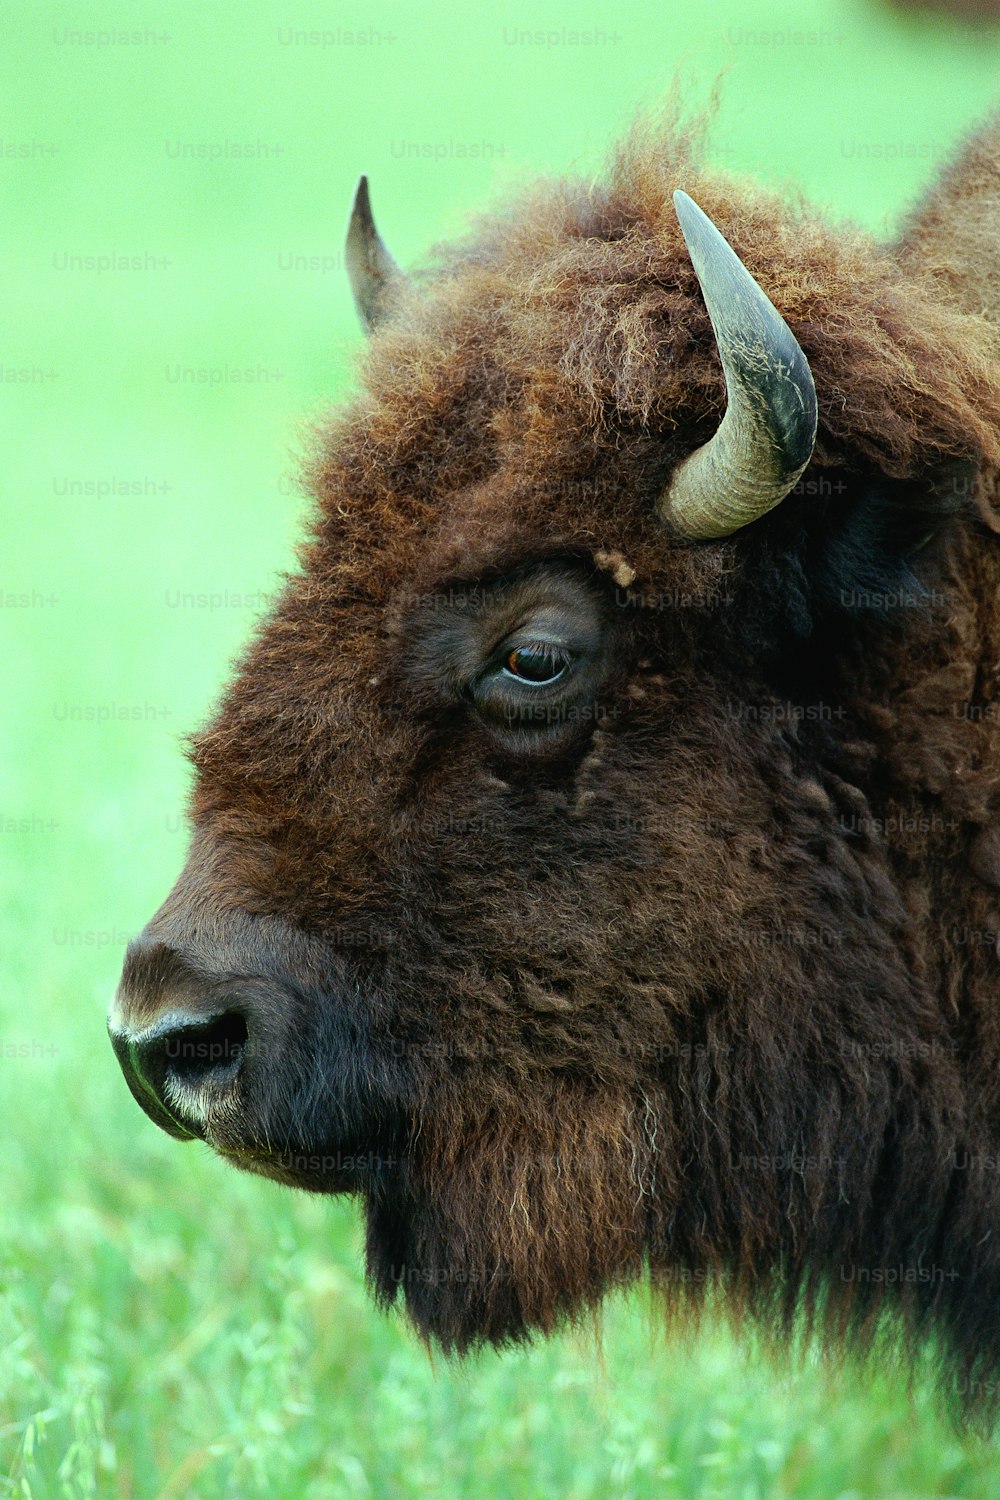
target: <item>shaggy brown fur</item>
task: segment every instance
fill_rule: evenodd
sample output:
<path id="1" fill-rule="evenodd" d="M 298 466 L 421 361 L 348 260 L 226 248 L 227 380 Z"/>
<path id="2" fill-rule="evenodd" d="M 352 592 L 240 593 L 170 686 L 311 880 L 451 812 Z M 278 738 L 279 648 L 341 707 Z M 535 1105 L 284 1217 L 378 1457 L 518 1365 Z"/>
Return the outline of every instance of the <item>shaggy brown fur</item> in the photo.
<path id="1" fill-rule="evenodd" d="M 995 120 L 992 127 L 982 130 L 954 159 L 905 225 L 898 242 L 898 252 L 905 267 L 933 272 L 944 294 L 965 312 L 983 312 L 995 322 L 1000 322 L 1000 256 L 997 252 L 997 227 L 1000 222 L 1000 124 Z"/>
<path id="2" fill-rule="evenodd" d="M 185 874 L 127 963 L 121 1005 L 136 1026 L 178 1004 L 177 953 L 192 970 L 187 1005 L 240 1010 L 250 1034 L 239 1079 L 196 1130 L 243 1165 L 316 1190 L 353 1189 L 366 1204 L 370 1280 L 385 1303 L 401 1293 L 417 1326 L 451 1350 L 548 1329 L 648 1266 L 672 1307 L 696 1305 L 708 1279 L 778 1333 L 803 1309 L 820 1329 L 866 1348 L 885 1325 L 940 1336 L 946 1391 L 988 1408 L 1000 1350 L 1000 961 L 1000 564 L 993 471 L 1000 462 L 1000 334 L 979 311 L 996 287 L 996 219 L 988 232 L 976 201 L 1000 142 L 996 122 L 910 220 L 899 253 L 702 165 L 696 136 L 671 120 L 637 127 L 600 185 L 547 181 L 437 257 L 366 352 L 359 394 L 325 432 L 313 472 L 320 511 L 301 568 L 247 653 L 213 723 L 196 738 L 195 842 Z M 669 200 L 680 185 L 708 212 L 787 319 L 811 362 L 821 411 L 816 456 L 796 490 L 769 516 L 723 542 L 677 545 L 654 520 L 654 501 L 677 463 L 718 426 L 726 395 L 710 324 Z M 596 646 L 544 723 L 505 720 L 483 662 L 498 642 L 548 608 Z M 949 210 L 975 231 L 945 227 Z"/>

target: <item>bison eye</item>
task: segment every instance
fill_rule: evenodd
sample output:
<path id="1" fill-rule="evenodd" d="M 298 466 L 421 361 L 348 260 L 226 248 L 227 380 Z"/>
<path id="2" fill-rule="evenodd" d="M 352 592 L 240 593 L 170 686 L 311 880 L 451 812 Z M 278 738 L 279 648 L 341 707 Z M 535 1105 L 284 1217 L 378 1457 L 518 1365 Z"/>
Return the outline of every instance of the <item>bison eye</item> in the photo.
<path id="1" fill-rule="evenodd" d="M 535 685 L 551 685 L 564 675 L 570 664 L 568 654 L 558 646 L 539 642 L 515 648 L 507 654 L 503 669 L 506 675 L 520 682 Z"/>
<path id="2" fill-rule="evenodd" d="M 601 707 L 596 696 L 607 672 L 609 636 L 606 596 L 568 565 L 544 565 L 476 594 L 473 607 L 446 615 L 456 690 L 494 734 L 498 744 L 517 755 L 557 754 L 589 729 Z M 415 660 L 427 656 L 430 670 L 440 672 L 440 657 L 448 654 L 439 624 L 436 649 L 419 640 L 411 650 Z M 435 635 L 425 624 L 423 634 L 433 644 Z"/>

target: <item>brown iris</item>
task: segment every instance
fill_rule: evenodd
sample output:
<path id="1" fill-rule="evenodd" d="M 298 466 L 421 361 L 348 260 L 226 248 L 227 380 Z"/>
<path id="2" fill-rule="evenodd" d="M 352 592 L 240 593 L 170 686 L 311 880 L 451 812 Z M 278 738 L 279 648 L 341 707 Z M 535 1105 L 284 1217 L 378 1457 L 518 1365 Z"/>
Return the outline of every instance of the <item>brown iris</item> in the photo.
<path id="1" fill-rule="evenodd" d="M 553 682 L 562 675 L 567 665 L 567 658 L 560 649 L 549 645 L 538 644 L 515 648 L 505 657 L 505 670 L 518 680 L 536 685 L 545 685 Z"/>

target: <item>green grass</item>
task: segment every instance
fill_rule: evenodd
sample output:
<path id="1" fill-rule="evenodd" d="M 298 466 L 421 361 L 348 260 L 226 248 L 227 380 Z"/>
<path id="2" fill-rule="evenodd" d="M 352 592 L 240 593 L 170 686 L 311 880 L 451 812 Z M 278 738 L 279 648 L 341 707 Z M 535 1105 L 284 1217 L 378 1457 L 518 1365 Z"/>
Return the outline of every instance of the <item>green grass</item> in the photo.
<path id="1" fill-rule="evenodd" d="M 351 1496 L 798 1497 L 821 1499 L 1000 1495 L 997 1449 L 954 1435 L 920 1382 L 911 1400 L 893 1375 L 777 1371 L 713 1325 L 683 1346 L 654 1336 L 642 1293 L 608 1306 L 601 1361 L 592 1335 L 573 1331 L 535 1349 L 455 1367 L 432 1361 L 399 1319 L 380 1316 L 365 1298 L 355 1206 L 297 1197 L 160 1136 L 127 1096 L 102 1030 L 125 944 L 169 888 L 184 852 L 182 733 L 203 718 L 264 593 L 290 559 L 306 503 L 290 481 L 299 425 L 345 389 L 358 334 L 337 259 L 354 176 L 366 168 L 385 231 L 403 262 L 460 223 L 461 215 L 537 169 L 592 168 L 637 103 L 656 99 L 678 67 L 704 92 L 719 68 L 730 65 L 716 149 L 723 164 L 801 186 L 833 211 L 882 227 L 989 101 L 997 79 L 995 44 L 930 20 L 906 24 L 863 0 L 763 5 L 628 5 L 581 12 L 558 0 L 543 15 L 523 0 L 456 21 L 443 1 L 370 10 L 297 3 L 82 7 L 13 0 L 5 15 L 4 141 L 27 151 L 3 157 L 6 319 L 5 376 L 0 626 L 7 672 L 0 763 L 0 1190 L 0 1492 L 24 1497 L 271 1497 L 322 1500 Z M 281 153 L 213 162 L 176 156 L 176 142 L 279 145 Z M 283 29 L 375 28 L 380 40 L 318 47 L 280 42 Z M 173 380 L 174 367 L 254 370 L 255 380 L 207 385 Z M 603 43 L 509 41 L 517 30 L 603 29 Z M 131 29 L 158 39 L 104 46 L 62 39 L 68 31 Z M 139 270 L 67 269 L 66 256 L 143 256 Z M 448 147 L 447 160 L 400 155 L 399 143 Z M 285 270 L 289 256 L 332 257 L 331 269 Z M 199 607 L 176 602 L 183 593 L 228 596 Z"/>

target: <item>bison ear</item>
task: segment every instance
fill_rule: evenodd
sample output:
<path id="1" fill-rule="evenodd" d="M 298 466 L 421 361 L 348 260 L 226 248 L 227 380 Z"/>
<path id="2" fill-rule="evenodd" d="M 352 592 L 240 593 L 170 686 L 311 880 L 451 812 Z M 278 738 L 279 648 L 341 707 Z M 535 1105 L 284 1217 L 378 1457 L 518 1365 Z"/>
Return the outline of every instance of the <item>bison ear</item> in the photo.
<path id="1" fill-rule="evenodd" d="M 363 174 L 359 180 L 352 209 L 346 241 L 345 260 L 350 284 L 361 321 L 367 332 L 371 333 L 385 317 L 395 294 L 406 280 L 376 229 L 371 209 L 367 177 Z"/>
<path id="2" fill-rule="evenodd" d="M 991 320 L 1000 324 L 1000 109 L 966 140 L 945 170 L 904 222 L 894 246 L 902 266 L 917 272 L 936 271 L 959 309 L 972 314 L 985 313 Z"/>

